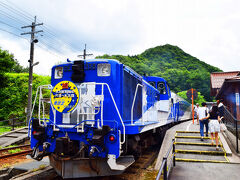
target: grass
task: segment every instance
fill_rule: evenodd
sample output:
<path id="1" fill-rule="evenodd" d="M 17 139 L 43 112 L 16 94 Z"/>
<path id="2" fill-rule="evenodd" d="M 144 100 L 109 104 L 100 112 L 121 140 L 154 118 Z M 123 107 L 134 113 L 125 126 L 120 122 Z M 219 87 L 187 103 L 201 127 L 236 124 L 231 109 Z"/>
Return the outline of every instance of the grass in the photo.
<path id="1" fill-rule="evenodd" d="M 11 148 L 12 147 L 16 147 L 18 145 L 11 145 L 4 147 L 0 146 L 0 149 Z"/>
<path id="2" fill-rule="evenodd" d="M 4 133 L 8 132 L 12 130 L 12 127 L 8 126 L 0 126 L 0 135 L 2 135 Z M 26 126 L 17 126 L 15 127 L 13 128 L 15 129 L 24 127 Z"/>
<path id="3" fill-rule="evenodd" d="M 0 135 L 6 132 L 7 132 L 11 131 L 12 127 L 6 127 L 0 126 Z"/>
<path id="4" fill-rule="evenodd" d="M 41 165 L 37 168 L 33 169 L 32 172 L 35 172 L 46 168 L 47 166 L 48 165 L 43 165 L 45 164 Z"/>
<path id="5" fill-rule="evenodd" d="M 8 153 L 12 154 L 17 153 L 23 151 L 19 148 L 12 150 L 8 150 Z"/>
<path id="6" fill-rule="evenodd" d="M 144 180 L 155 180 L 157 176 L 158 172 L 159 171 L 153 170 L 149 171 L 147 171 L 144 176 Z"/>

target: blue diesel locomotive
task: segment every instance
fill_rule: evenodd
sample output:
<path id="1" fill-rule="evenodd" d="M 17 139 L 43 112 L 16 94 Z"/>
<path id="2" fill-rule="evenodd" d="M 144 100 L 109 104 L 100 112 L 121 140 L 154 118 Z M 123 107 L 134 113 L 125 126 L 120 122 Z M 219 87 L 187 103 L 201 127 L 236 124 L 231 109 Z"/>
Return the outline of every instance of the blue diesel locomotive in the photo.
<path id="1" fill-rule="evenodd" d="M 143 77 L 128 67 L 116 60 L 108 59 L 93 59 L 91 60 L 85 60 L 69 61 L 66 63 L 57 65 L 52 68 L 51 81 L 51 85 L 39 86 L 33 106 L 33 110 L 37 100 L 39 101 L 37 118 L 31 118 L 29 125 L 29 135 L 31 139 L 32 157 L 37 160 L 41 160 L 44 156 L 49 156 L 50 162 L 58 174 L 65 178 L 73 178 L 115 175 L 120 174 L 135 161 L 143 149 L 153 144 L 159 143 L 167 126 L 175 122 L 191 118 L 191 108 L 189 104 L 175 94 L 171 92 L 167 82 L 163 78 L 157 77 Z M 44 90 L 50 92 L 50 98 L 45 98 L 46 94 Z"/>

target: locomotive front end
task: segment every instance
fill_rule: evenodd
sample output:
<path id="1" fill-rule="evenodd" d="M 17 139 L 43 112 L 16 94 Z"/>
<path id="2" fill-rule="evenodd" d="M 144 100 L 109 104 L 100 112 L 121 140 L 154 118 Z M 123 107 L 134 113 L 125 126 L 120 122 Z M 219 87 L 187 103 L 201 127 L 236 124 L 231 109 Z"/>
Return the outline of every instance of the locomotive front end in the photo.
<path id="1" fill-rule="evenodd" d="M 121 80 L 121 72 L 122 64 L 114 60 L 93 60 L 91 61 L 76 61 L 52 67 L 52 74 L 51 85 L 40 87 L 37 93 L 39 97 L 38 118 L 32 118 L 31 125 L 31 147 L 33 150 L 32 157 L 37 160 L 41 160 L 45 156 L 49 156 L 50 162 L 59 175 L 65 178 L 72 178 L 98 176 L 116 175 L 121 173 L 134 162 L 133 156 L 123 156 L 124 152 L 125 138 L 125 128 L 121 113 L 122 109 L 121 104 L 121 92 L 118 90 L 122 87 Z M 49 100 L 47 101 L 42 92 L 44 88 L 51 91 Z M 46 108 L 45 102 L 50 107 L 49 116 L 45 114 Z"/>

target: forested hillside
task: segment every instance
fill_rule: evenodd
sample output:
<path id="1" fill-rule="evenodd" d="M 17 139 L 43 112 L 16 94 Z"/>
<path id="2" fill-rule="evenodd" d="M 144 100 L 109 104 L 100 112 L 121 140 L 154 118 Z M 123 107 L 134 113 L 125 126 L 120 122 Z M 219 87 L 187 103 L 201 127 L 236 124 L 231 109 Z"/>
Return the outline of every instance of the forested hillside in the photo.
<path id="1" fill-rule="evenodd" d="M 197 89 L 204 96 L 207 101 L 211 101 L 212 99 L 210 96 L 210 72 L 222 71 L 218 68 L 210 65 L 186 53 L 178 47 L 167 44 L 168 45 L 159 46 L 152 48 L 148 49 L 142 53 L 138 55 L 133 56 L 111 55 L 113 56 L 105 55 L 96 57 L 99 58 L 103 58 L 116 59 L 132 68 L 137 72 L 142 75 L 157 76 L 165 78 L 168 82 L 170 86 L 173 91 L 178 92 L 186 90 L 193 88 Z"/>
<path id="2" fill-rule="evenodd" d="M 28 85 L 28 73 L 8 73 L 6 74 L 7 82 L 5 83 L 9 84 L 4 88 L 2 88 L 1 96 L 0 111 L 0 120 L 3 120 L 15 117 L 21 117 L 26 116 L 25 109 L 27 106 Z M 36 92 L 38 86 L 46 84 L 50 84 L 50 76 L 42 76 L 34 74 L 33 77 L 33 101 L 35 96 Z"/>
<path id="3" fill-rule="evenodd" d="M 0 48 L 0 80 L 1 78 L 0 95 L 1 102 L 0 105 L 0 121 L 2 120 L 6 120 L 10 118 L 26 116 L 25 109 L 27 105 L 28 83 L 28 73 L 24 73 L 29 71 L 28 70 L 28 69 L 21 66 L 15 58 L 14 60 L 14 56 L 7 51 Z M 41 76 L 33 74 L 33 98 L 34 98 L 36 90 L 39 85 L 48 84 L 50 83 L 50 77 L 48 76 Z"/>
<path id="4" fill-rule="evenodd" d="M 169 83 L 172 90 L 179 93 L 182 97 L 185 97 L 186 92 L 181 92 L 191 88 L 195 88 L 202 93 L 198 95 L 205 95 L 200 97 L 201 101 L 204 101 L 204 97 L 208 101 L 212 100 L 210 96 L 210 72 L 221 71 L 221 70 L 206 63 L 186 53 L 176 46 L 166 45 L 148 49 L 141 54 L 133 56 L 111 55 L 103 55 L 96 58 L 103 58 L 116 59 L 132 68 L 141 75 L 146 75 L 159 76 L 165 78 Z M 26 115 L 24 111 L 27 104 L 28 73 L 28 69 L 21 66 L 19 64 L 12 54 L 7 51 L 0 49 L 0 77 L 1 81 L 0 92 L 1 103 L 0 104 L 0 120 L 7 119 L 13 117 L 17 117 Z M 50 77 L 34 75 L 33 80 L 33 98 L 35 95 L 36 88 L 40 85 L 50 83 Z"/>

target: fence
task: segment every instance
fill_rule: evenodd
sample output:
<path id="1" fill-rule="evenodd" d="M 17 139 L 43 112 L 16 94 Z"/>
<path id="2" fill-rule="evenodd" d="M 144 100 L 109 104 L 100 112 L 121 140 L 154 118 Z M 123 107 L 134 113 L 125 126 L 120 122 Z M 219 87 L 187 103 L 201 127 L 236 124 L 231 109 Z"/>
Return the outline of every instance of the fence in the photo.
<path id="1" fill-rule="evenodd" d="M 13 118 L 8 120 L 4 120 L 0 121 L 1 124 L 0 127 L 1 128 L 11 127 L 12 132 L 15 128 L 15 127 L 23 125 L 27 124 L 26 123 L 26 118 L 25 116 L 23 117 Z"/>
<path id="2" fill-rule="evenodd" d="M 224 119 L 223 121 L 229 131 L 231 131 L 236 137 L 236 152 L 239 153 L 239 149 L 238 140 L 240 136 L 240 120 L 238 120 L 230 113 L 232 112 L 229 112 L 227 108 L 224 105 L 223 112 Z"/>
<path id="3" fill-rule="evenodd" d="M 169 175 L 170 172 L 172 167 L 175 166 L 175 138 L 174 140 L 173 138 L 172 143 L 167 153 L 163 159 L 162 163 L 157 176 L 156 179 L 157 180 L 159 180 L 162 174 L 163 171 L 163 179 L 166 180 L 168 179 Z M 172 155 L 169 159 L 169 156 L 172 149 Z M 169 167 L 168 165 L 168 157 L 170 162 Z"/>

